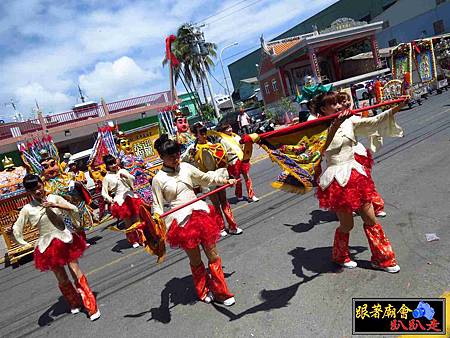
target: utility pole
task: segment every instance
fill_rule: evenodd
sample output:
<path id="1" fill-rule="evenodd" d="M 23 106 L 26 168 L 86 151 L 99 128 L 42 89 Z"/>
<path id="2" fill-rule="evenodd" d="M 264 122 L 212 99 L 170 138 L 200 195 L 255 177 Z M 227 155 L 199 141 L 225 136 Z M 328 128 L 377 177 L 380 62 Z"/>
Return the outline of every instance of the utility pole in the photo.
<path id="1" fill-rule="evenodd" d="M 194 28 L 198 31 L 193 32 L 195 37 L 194 44 L 194 50 L 196 54 L 200 56 L 201 63 L 201 67 L 204 73 L 207 85 L 211 98 L 215 113 L 216 118 L 219 119 L 221 115 L 214 97 L 215 96 L 213 91 L 207 71 L 204 58 L 208 53 L 205 47 L 205 40 L 203 34 L 200 30 L 198 26 Z"/>
<path id="2" fill-rule="evenodd" d="M 222 55 L 225 49 L 238 45 L 238 42 L 235 42 L 222 48 L 221 53 L 220 51 L 219 57 L 223 74 L 226 87 L 227 93 L 231 101 L 232 106 L 232 110 L 235 111 L 235 107 L 233 99 L 229 89 L 223 64 Z"/>

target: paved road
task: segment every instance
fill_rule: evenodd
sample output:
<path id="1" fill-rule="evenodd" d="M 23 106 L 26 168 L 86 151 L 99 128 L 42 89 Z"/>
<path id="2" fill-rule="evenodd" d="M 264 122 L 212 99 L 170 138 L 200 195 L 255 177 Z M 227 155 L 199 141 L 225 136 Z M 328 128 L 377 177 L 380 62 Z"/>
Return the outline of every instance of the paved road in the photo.
<path id="1" fill-rule="evenodd" d="M 238 202 L 233 205 L 237 221 L 245 231 L 242 236 L 225 238 L 219 244 L 229 285 L 236 294 L 237 304 L 230 308 L 196 302 L 188 262 L 183 252 L 170 250 L 166 262 L 158 265 L 140 249 L 129 248 L 120 233 L 98 228 L 89 235 L 92 244 L 81 263 L 98 298 L 103 317 L 92 324 L 83 314 L 69 315 L 51 273 L 38 273 L 30 262 L 15 269 L 7 268 L 0 271 L 0 337 L 39 336 L 66 337 L 247 337 L 351 337 L 351 297 L 437 297 L 450 288 L 449 204 L 450 130 L 450 95 L 446 93 L 429 99 L 423 106 L 399 113 L 399 120 L 406 133 L 404 139 L 386 139 L 384 148 L 375 157 L 374 177 L 379 190 L 386 201 L 387 217 L 382 221 L 396 251 L 402 271 L 394 275 L 369 269 L 370 254 L 359 218 L 351 237 L 351 244 L 361 267 L 350 271 L 339 271 L 330 263 L 331 243 L 337 222 L 333 214 L 319 210 L 317 201 L 312 194 L 300 196 L 274 191 L 269 184 L 279 170 L 268 160 L 261 160 L 253 166 L 252 175 L 261 201 L 257 203 Z M 437 233 L 441 241 L 426 242 L 424 233 Z"/>

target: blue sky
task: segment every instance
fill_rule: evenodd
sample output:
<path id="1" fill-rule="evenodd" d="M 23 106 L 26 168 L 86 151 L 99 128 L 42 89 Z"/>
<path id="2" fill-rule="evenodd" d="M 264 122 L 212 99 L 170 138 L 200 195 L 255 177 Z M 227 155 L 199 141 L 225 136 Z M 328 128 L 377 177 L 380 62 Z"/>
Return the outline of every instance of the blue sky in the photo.
<path id="1" fill-rule="evenodd" d="M 1 0 L 0 6 L 0 118 L 11 122 L 13 113 L 12 107 L 4 104 L 14 99 L 19 111 L 28 118 L 33 118 L 32 108 L 36 99 L 44 113 L 68 111 L 77 101 L 77 83 L 81 86 L 88 98 L 96 101 L 103 96 L 107 102 L 168 89 L 169 85 L 168 70 L 161 65 L 164 55 L 164 40 L 167 35 L 175 33 L 178 26 L 185 22 L 203 23 L 206 40 L 218 43 L 218 50 L 231 43 L 238 42 L 237 46 L 227 49 L 224 54 L 225 66 L 246 53 L 230 58 L 241 51 L 258 47 L 260 34 L 270 39 L 328 6 L 337 0 L 224 0 L 156 0 Z M 221 84 L 212 79 L 215 93 L 224 93 L 222 71 L 218 62 L 213 72 L 214 76 Z M 184 89 L 179 85 L 179 93 Z"/>

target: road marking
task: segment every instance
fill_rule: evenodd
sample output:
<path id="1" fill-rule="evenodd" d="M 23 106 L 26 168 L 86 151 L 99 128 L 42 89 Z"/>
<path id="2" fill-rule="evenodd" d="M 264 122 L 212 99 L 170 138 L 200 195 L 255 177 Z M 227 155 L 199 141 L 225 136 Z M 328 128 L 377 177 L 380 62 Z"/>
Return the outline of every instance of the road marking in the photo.
<path id="1" fill-rule="evenodd" d="M 253 164 L 257 163 L 269 157 L 267 154 L 263 154 L 259 156 L 254 159 L 251 160 L 250 163 Z"/>
<path id="2" fill-rule="evenodd" d="M 135 251 L 126 255 L 112 261 L 101 266 L 90 271 L 86 273 L 86 276 L 88 276 L 92 274 L 102 270 L 119 262 L 130 257 L 134 256 L 143 252 L 144 251 L 138 250 L 136 251 Z"/>
<path id="3" fill-rule="evenodd" d="M 253 203 L 248 203 L 238 206 L 234 208 L 232 208 L 232 212 L 233 211 L 249 206 L 254 203 L 258 203 L 256 202 L 251 202 Z M 259 197 L 260 199 L 260 200 L 269 196 L 277 192 L 278 192 L 278 190 L 274 190 L 270 192 Z"/>

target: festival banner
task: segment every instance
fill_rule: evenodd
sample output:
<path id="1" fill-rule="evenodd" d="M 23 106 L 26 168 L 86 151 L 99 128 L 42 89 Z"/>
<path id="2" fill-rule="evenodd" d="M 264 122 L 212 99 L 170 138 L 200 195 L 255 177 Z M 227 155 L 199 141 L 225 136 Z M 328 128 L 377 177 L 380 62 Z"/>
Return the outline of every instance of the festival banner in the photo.
<path id="1" fill-rule="evenodd" d="M 250 142 L 257 142 L 268 154 L 271 160 L 276 163 L 281 167 L 282 171 L 277 178 L 272 184 L 274 188 L 293 193 L 304 194 L 311 190 L 316 184 L 316 180 L 321 172 L 321 168 L 320 164 L 327 138 L 328 127 L 331 123 L 340 113 L 337 113 L 330 116 L 323 117 L 277 130 L 261 134 L 244 135 L 241 142 L 245 143 Z M 356 115 L 363 111 L 391 105 L 403 102 L 406 98 L 401 98 L 395 100 L 385 101 L 375 105 L 358 109 L 352 110 L 352 113 Z"/>
<path id="2" fill-rule="evenodd" d="M 432 39 L 425 39 L 423 40 L 418 40 L 413 42 L 414 50 L 414 55 L 415 65 L 421 82 L 428 82 L 436 80 L 437 76 L 433 46 Z"/>
<path id="3" fill-rule="evenodd" d="M 407 80 L 410 84 L 412 80 L 411 76 L 412 72 L 412 47 L 410 43 L 403 43 L 405 44 L 400 44 L 397 48 L 392 51 L 392 69 L 393 79 L 404 80 L 407 75 Z"/>

